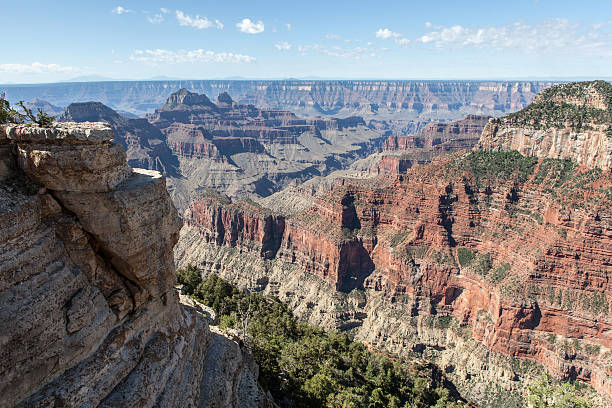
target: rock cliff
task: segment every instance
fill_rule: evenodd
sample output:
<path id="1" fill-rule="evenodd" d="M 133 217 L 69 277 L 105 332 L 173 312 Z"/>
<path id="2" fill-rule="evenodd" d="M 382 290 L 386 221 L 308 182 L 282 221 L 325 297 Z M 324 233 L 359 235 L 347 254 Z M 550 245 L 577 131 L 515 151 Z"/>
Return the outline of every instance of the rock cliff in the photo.
<path id="1" fill-rule="evenodd" d="M 123 116 L 99 102 L 84 102 L 82 103 L 72 103 L 67 107 L 59 118 L 60 121 L 75 122 L 107 122 L 113 130 L 115 143 L 120 144 L 126 151 L 129 166 L 160 171 L 167 176 L 178 176 L 178 161 L 170 149 L 166 137 L 145 119 L 131 119 Z"/>
<path id="2" fill-rule="evenodd" d="M 0 128 L 0 326 L 0 396 L 0 407 L 74 407 L 78 406 L 199 407 L 266 406 L 269 402 L 257 384 L 257 369 L 252 360 L 235 342 L 209 329 L 207 319 L 193 308 L 180 305 L 175 287 L 173 247 L 177 241 L 181 222 L 165 188 L 165 179 L 156 171 L 129 168 L 124 150 L 112 142 L 112 129 L 103 123 L 59 123 L 48 129 L 27 125 L 8 125 Z"/>
<path id="3" fill-rule="evenodd" d="M 232 203 L 211 195 L 196 197 L 187 213 L 176 254 L 181 263 L 194 262 L 243 286 L 271 293 L 290 303 L 296 313 L 316 325 L 354 332 L 356 337 L 373 345 L 411 358 L 417 355 L 436 361 L 451 377 L 463 394 L 485 406 L 523 406 L 524 382 L 545 368 L 558 378 L 585 381 L 598 391 L 605 407 L 612 397 L 612 321 L 611 316 L 612 238 L 612 176 L 598 144 L 611 122 L 601 107 L 607 97 L 598 90 L 608 84 L 589 83 L 552 88 L 539 96 L 532 107 L 489 124 L 528 120 L 526 127 L 543 125 L 544 136 L 533 143 L 541 158 L 520 154 L 508 143 L 491 144 L 491 134 L 485 130 L 479 143 L 485 151 L 461 152 L 435 158 L 432 163 L 407 169 L 405 174 L 386 173 L 374 178 L 336 177 L 327 192 L 312 195 L 309 208 L 278 215 L 253 203 Z M 589 127 L 584 135 L 560 146 L 556 140 L 552 145 L 570 152 L 559 157 L 540 146 L 551 145 L 554 124 L 565 127 L 575 105 L 580 107 L 581 127 Z M 533 120 L 541 104 L 552 108 Z"/>
<path id="4" fill-rule="evenodd" d="M 489 116 L 467 115 L 464 119 L 452 122 L 436 122 L 425 125 L 421 130 L 414 134 L 391 134 L 382 145 L 382 152 L 360 162 L 355 162 L 351 167 L 356 170 L 366 171 L 378 174 L 400 174 L 405 173 L 407 169 L 417 164 L 423 164 L 431 162 L 435 156 L 473 148 L 479 142 L 482 131 L 489 120 Z"/>
<path id="5" fill-rule="evenodd" d="M 547 158 L 569 159 L 590 167 L 598 167 L 605 170 L 612 170 L 612 84 L 604 81 L 587 82 L 566 84 L 547 89 L 536 97 L 533 104 L 520 111 L 502 118 L 490 120 L 484 131 L 478 147 L 483 150 L 496 151 L 516 150 L 525 155 Z"/>
<path id="6" fill-rule="evenodd" d="M 612 348 L 610 311 L 612 262 L 612 218 L 609 191 L 612 181 L 608 174 L 580 167 L 564 161 L 528 159 L 514 153 L 470 153 L 411 169 L 405 175 L 358 181 L 338 180 L 335 189 L 318 199 L 307 211 L 288 217 L 277 216 L 251 203 L 228 203 L 210 196 L 197 198 L 186 213 L 185 223 L 176 254 L 181 263 L 193 262 L 251 289 L 267 291 L 290 303 L 299 316 L 329 328 L 353 330 L 358 338 L 376 346 L 410 357 L 416 352 L 435 361 L 450 373 L 463 394 L 490 407 L 493 396 L 508 392 L 516 398 L 522 388 L 521 381 L 536 372 L 538 367 L 516 359 L 536 362 L 560 377 L 585 381 L 607 396 L 612 395 L 612 374 L 609 370 Z"/>

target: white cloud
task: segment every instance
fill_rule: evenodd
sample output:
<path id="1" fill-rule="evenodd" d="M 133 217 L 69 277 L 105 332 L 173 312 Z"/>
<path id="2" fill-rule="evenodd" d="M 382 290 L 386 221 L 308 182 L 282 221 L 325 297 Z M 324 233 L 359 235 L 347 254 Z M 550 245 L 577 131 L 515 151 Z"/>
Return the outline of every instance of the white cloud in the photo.
<path id="1" fill-rule="evenodd" d="M 286 51 L 291 50 L 292 46 L 290 43 L 286 42 L 280 42 L 275 44 L 275 48 L 278 50 L 282 51 Z"/>
<path id="2" fill-rule="evenodd" d="M 158 24 L 164 21 L 164 19 L 163 15 L 158 13 L 151 17 L 147 17 L 147 20 L 152 24 Z"/>
<path id="3" fill-rule="evenodd" d="M 326 47 L 320 44 L 312 44 L 310 45 L 302 45 L 298 46 L 298 51 L 304 56 L 311 52 L 338 58 L 355 59 L 361 59 L 373 56 L 375 56 L 370 48 L 364 47 L 343 48 L 339 46 Z"/>
<path id="4" fill-rule="evenodd" d="M 286 23 L 285 26 L 288 31 L 291 31 L 293 28 L 291 24 L 290 23 Z"/>
<path id="5" fill-rule="evenodd" d="M 188 26 L 193 27 L 197 29 L 206 29 L 214 27 L 214 28 L 221 29 L 224 27 L 223 23 L 218 20 L 211 21 L 206 17 L 201 17 L 197 15 L 193 17 L 185 14 L 182 11 L 178 10 L 176 12 L 176 17 L 178 21 L 180 26 Z"/>
<path id="6" fill-rule="evenodd" d="M 394 32 L 388 29 L 389 28 L 385 28 L 383 29 L 378 29 L 375 34 L 377 38 L 384 39 L 398 38 L 403 37 L 401 33 Z"/>
<path id="7" fill-rule="evenodd" d="M 169 10 L 165 8 L 160 8 L 160 11 L 165 14 L 168 14 L 169 12 Z"/>
<path id="8" fill-rule="evenodd" d="M 247 17 L 240 22 L 235 25 L 240 29 L 241 32 L 251 34 L 256 34 L 260 33 L 264 31 L 264 23 L 261 21 L 256 22 L 252 21 Z"/>
<path id="9" fill-rule="evenodd" d="M 175 51 L 159 49 L 153 50 L 135 50 L 130 57 L 131 61 L 150 63 L 166 63 L 170 64 L 191 63 L 196 63 L 200 62 L 209 63 L 250 63 L 255 61 L 255 58 L 247 55 L 237 54 L 224 52 L 220 53 L 208 50 L 199 49 L 191 50 L 181 50 Z"/>
<path id="10" fill-rule="evenodd" d="M 585 28 L 566 19 L 553 19 L 544 21 L 536 25 L 531 25 L 520 22 L 501 26 L 490 26 L 478 28 L 470 28 L 459 25 L 449 27 L 429 25 L 436 31 L 430 31 L 416 41 L 426 44 L 432 44 L 439 48 L 460 46 L 477 48 L 516 49 L 531 52 L 561 51 L 571 53 L 599 53 L 608 54 L 612 53 L 612 42 L 610 37 L 598 32 L 596 28 Z"/>
<path id="11" fill-rule="evenodd" d="M 326 33 L 325 38 L 329 40 L 334 40 L 338 41 L 342 39 L 341 38 L 339 35 L 335 34 L 327 34 Z"/>
<path id="12" fill-rule="evenodd" d="M 125 8 L 121 6 L 118 6 L 113 9 L 112 8 L 112 13 L 120 15 L 133 12 L 134 11 Z"/>
<path id="13" fill-rule="evenodd" d="M 376 37 L 384 40 L 388 40 L 392 39 L 395 43 L 401 46 L 408 46 L 411 42 L 409 39 L 405 38 L 403 34 L 389 30 L 387 27 L 383 29 L 378 29 L 375 33 Z"/>
<path id="14" fill-rule="evenodd" d="M 75 73 L 80 71 L 80 69 L 73 67 L 67 66 L 63 66 L 56 64 L 44 64 L 37 62 L 30 64 L 0 64 L 0 72 L 21 74 L 26 73 L 42 74 L 43 73 Z"/>

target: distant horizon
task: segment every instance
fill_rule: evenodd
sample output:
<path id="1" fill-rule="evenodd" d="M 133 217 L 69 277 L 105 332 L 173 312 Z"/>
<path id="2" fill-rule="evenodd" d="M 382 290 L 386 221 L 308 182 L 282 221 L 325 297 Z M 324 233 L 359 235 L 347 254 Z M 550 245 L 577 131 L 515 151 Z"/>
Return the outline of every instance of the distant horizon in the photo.
<path id="1" fill-rule="evenodd" d="M 125 79 L 105 78 L 86 80 L 80 80 L 77 78 L 65 80 L 48 82 L 0 83 L 0 87 L 5 86 L 26 86 L 43 85 L 89 83 L 120 82 L 171 82 L 194 81 L 225 81 L 229 82 L 250 81 L 265 81 L 276 82 L 299 81 L 323 82 L 326 81 L 381 81 L 390 82 L 394 81 L 403 82 L 439 82 L 452 81 L 475 82 L 531 82 L 535 81 L 540 82 L 580 82 L 600 80 L 608 82 L 612 82 L 612 76 L 602 77 L 580 76 L 574 77 L 517 77 L 467 78 L 404 78 L 348 77 L 347 78 L 335 77 L 271 78 L 259 77 L 247 78 L 249 77 L 217 78 L 173 78 Z"/>

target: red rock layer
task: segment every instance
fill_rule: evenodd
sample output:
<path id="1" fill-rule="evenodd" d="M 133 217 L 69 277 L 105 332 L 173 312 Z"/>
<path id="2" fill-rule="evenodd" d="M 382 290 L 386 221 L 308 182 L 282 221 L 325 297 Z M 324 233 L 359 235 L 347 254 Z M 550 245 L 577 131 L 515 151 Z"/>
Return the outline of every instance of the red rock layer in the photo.
<path id="1" fill-rule="evenodd" d="M 204 239 L 222 245 L 278 249 L 266 254 L 292 263 L 345 291 L 360 287 L 384 292 L 390 299 L 399 294 L 409 294 L 417 300 L 413 314 L 449 315 L 472 328 L 474 338 L 493 350 L 509 356 L 532 359 L 543 364 L 559 376 L 584 380 L 608 395 L 612 395 L 612 320 L 609 313 L 612 294 L 612 200 L 609 194 L 612 178 L 609 173 L 581 168 L 562 174 L 563 161 L 540 161 L 525 179 L 518 169 L 493 177 L 475 177 L 466 160 L 455 157 L 408 170 L 406 175 L 382 177 L 373 181 L 339 181 L 338 186 L 299 216 L 288 219 L 272 216 L 261 209 L 241 204 L 222 205 L 218 199 L 202 198 L 195 200 L 185 222 L 199 229 Z"/>
<path id="2" fill-rule="evenodd" d="M 431 123 L 427 125 L 418 133 L 414 135 L 399 136 L 395 135 L 390 136 L 383 146 L 383 150 L 390 151 L 420 149 L 425 149 L 434 150 L 442 152 L 449 152 L 464 149 L 470 149 L 476 145 L 484 128 L 487 123 L 489 118 L 487 116 L 469 115 L 466 118 L 459 121 L 447 123 Z"/>

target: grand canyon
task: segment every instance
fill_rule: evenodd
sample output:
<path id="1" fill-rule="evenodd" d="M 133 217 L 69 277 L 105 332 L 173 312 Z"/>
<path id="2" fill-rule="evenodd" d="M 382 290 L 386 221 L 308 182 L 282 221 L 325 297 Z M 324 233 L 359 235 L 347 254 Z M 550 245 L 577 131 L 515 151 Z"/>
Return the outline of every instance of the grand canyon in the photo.
<path id="1" fill-rule="evenodd" d="M 512 2 L 387 2 L 173 1 L 50 2 L 27 0 L 3 4 L 0 74 L 0 408 L 607 408 L 612 406 L 612 42 L 611 5 L 604 1 L 562 2 L 519 0 Z"/>
<path id="2" fill-rule="evenodd" d="M 506 106 L 515 113 L 500 117 L 483 107 L 459 120 L 425 121 L 402 130 L 395 119 L 327 115 L 301 116 L 289 111 L 236 102 L 226 91 L 213 98 L 183 89 L 169 94 L 165 102 L 143 118 L 128 118 L 99 102 L 71 102 L 50 128 L 5 124 L 2 133 L 2 192 L 3 360 L 2 406 L 150 405 L 183 406 L 199 401 L 200 406 L 272 406 L 278 402 L 257 383 L 258 368 L 250 352 L 216 326 L 203 305 L 175 292 L 174 267 L 196 266 L 203 277 L 215 274 L 248 291 L 273 296 L 286 303 L 299 319 L 328 330 L 349 333 L 355 340 L 408 361 L 429 361 L 441 370 L 463 398 L 482 406 L 522 406 L 530 382 L 544 371 L 559 379 L 583 382 L 592 387 L 591 399 L 600 407 L 612 399 L 609 277 L 612 257 L 610 84 L 599 81 L 547 87 L 529 103 Z M 575 116 L 590 112 L 577 124 Z"/>

